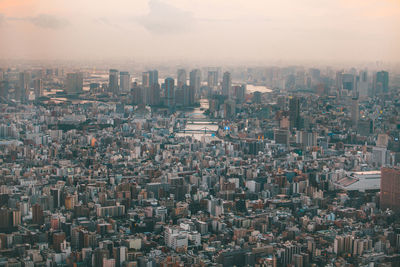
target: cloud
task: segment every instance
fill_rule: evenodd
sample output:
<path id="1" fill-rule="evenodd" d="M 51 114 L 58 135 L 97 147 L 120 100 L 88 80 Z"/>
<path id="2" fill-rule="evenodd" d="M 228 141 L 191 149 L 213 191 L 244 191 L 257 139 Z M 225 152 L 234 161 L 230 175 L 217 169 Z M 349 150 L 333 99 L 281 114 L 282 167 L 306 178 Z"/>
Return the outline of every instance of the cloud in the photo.
<path id="1" fill-rule="evenodd" d="M 29 17 L 25 19 L 30 22 L 34 25 L 41 28 L 54 29 L 59 29 L 68 26 L 69 22 L 65 19 L 57 17 L 52 15 L 44 14 L 40 14 L 34 17 Z"/>
<path id="2" fill-rule="evenodd" d="M 150 0 L 149 3 L 150 12 L 146 15 L 135 18 L 134 20 L 150 32 L 156 34 L 162 34 L 181 33 L 188 32 L 192 31 L 195 27 L 197 22 L 195 18 L 191 12 L 185 11 L 178 8 L 169 4 L 163 2 L 159 0 Z"/>

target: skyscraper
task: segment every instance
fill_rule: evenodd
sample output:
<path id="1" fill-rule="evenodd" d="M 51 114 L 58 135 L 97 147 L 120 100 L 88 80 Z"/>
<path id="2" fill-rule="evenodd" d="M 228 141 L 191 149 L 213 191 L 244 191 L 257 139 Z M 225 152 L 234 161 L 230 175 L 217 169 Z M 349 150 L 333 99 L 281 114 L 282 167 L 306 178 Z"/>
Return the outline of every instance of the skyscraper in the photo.
<path id="1" fill-rule="evenodd" d="M 109 92 L 113 93 L 114 94 L 118 94 L 119 90 L 118 79 L 118 70 L 114 69 L 110 69 L 109 72 Z"/>
<path id="2" fill-rule="evenodd" d="M 222 88 L 222 95 L 227 96 L 229 97 L 231 92 L 231 84 L 232 86 L 231 74 L 229 72 L 225 72 L 223 75 Z"/>
<path id="3" fill-rule="evenodd" d="M 37 99 L 42 96 L 43 96 L 43 86 L 42 79 L 37 79 L 35 80 L 34 81 L 34 88 L 35 98 Z"/>
<path id="4" fill-rule="evenodd" d="M 400 168 L 396 167 L 392 168 L 387 167 L 383 167 L 381 170 L 380 198 L 380 204 L 382 211 L 388 208 L 393 210 L 397 212 L 400 211 Z"/>
<path id="5" fill-rule="evenodd" d="M 358 84 L 357 86 L 359 95 L 360 97 L 364 97 L 368 96 L 368 91 L 369 87 L 368 80 L 368 72 L 366 71 L 361 71 L 359 75 Z"/>
<path id="6" fill-rule="evenodd" d="M 19 101 L 25 102 L 29 97 L 30 89 L 29 85 L 30 81 L 30 73 L 26 72 L 20 72 L 19 74 L 18 87 L 15 93 L 15 96 L 16 100 L 21 100 Z"/>
<path id="7" fill-rule="evenodd" d="M 192 87 L 193 90 L 195 95 L 200 93 L 201 79 L 201 72 L 199 69 L 195 69 L 190 72 L 190 77 L 189 86 Z"/>
<path id="8" fill-rule="evenodd" d="M 187 80 L 186 71 L 183 69 L 178 69 L 177 76 L 177 86 L 178 88 L 182 88 L 183 86 L 187 85 Z"/>
<path id="9" fill-rule="evenodd" d="M 143 72 L 142 75 L 142 85 L 145 89 L 146 88 L 150 87 L 150 73 L 148 72 Z"/>
<path id="10" fill-rule="evenodd" d="M 290 98 L 289 103 L 289 111 L 290 127 L 291 129 L 296 128 L 296 129 L 300 129 L 300 121 L 301 123 L 300 114 L 300 101 L 298 97 L 294 96 Z"/>
<path id="11" fill-rule="evenodd" d="M 358 122 L 359 118 L 359 107 L 358 98 L 352 98 L 351 114 L 351 118 L 353 127 L 357 127 Z"/>
<path id="12" fill-rule="evenodd" d="M 130 76 L 129 72 L 120 72 L 120 88 L 121 92 L 125 92 L 125 93 L 130 91 Z"/>
<path id="13" fill-rule="evenodd" d="M 246 85 L 242 84 L 244 85 L 237 85 L 232 87 L 233 89 L 234 97 L 236 101 L 236 103 L 243 103 L 245 99 Z"/>
<path id="14" fill-rule="evenodd" d="M 66 83 L 66 89 L 68 94 L 73 94 L 82 92 L 83 88 L 83 77 L 82 73 L 76 72 L 78 73 L 69 73 L 67 74 Z"/>
<path id="15" fill-rule="evenodd" d="M 156 84 L 153 84 L 150 88 L 149 100 L 149 104 L 154 106 L 155 105 L 159 105 L 160 103 L 160 86 L 157 82 Z"/>
<path id="16" fill-rule="evenodd" d="M 166 106 L 171 107 L 173 107 L 175 103 L 175 98 L 174 83 L 174 79 L 169 77 L 165 79 L 165 89 L 164 93 L 165 101 Z"/>
<path id="17" fill-rule="evenodd" d="M 158 84 L 158 71 L 156 70 L 151 70 L 153 71 L 149 71 L 149 87 L 150 87 L 155 84 Z"/>
<path id="18" fill-rule="evenodd" d="M 389 73 L 386 71 L 381 71 L 376 73 L 374 85 L 375 89 L 375 93 L 385 93 L 389 91 Z"/>
<path id="19" fill-rule="evenodd" d="M 208 87 L 211 88 L 218 86 L 218 71 L 208 71 L 207 84 Z"/>

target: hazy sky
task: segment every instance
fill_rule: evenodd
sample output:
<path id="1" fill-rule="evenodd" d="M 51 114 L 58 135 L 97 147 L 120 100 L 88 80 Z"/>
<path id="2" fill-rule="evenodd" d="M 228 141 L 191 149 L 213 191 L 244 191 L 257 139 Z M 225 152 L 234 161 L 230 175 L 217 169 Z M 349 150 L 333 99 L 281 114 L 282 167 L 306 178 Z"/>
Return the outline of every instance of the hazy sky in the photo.
<path id="1" fill-rule="evenodd" d="M 95 59 L 178 60 L 219 60 L 264 61 L 280 59 L 286 61 L 297 60 L 373 61 L 378 60 L 395 62 L 400 61 L 400 0 L 111 0 L 0 0 L 0 58 L 5 59 L 19 58 L 26 59 Z"/>

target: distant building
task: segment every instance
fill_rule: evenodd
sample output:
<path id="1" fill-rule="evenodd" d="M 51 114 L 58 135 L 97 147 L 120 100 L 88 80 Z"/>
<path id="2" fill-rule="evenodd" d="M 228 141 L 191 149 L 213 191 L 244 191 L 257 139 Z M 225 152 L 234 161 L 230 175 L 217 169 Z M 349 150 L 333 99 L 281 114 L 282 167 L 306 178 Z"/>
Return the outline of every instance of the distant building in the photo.
<path id="1" fill-rule="evenodd" d="M 189 86 L 193 88 L 192 89 L 194 92 L 194 94 L 198 94 L 200 93 L 201 79 L 201 72 L 199 69 L 195 69 L 190 72 L 190 77 Z"/>
<path id="2" fill-rule="evenodd" d="M 381 169 L 380 200 L 380 204 L 382 211 L 388 208 L 398 212 L 400 211 L 400 168 L 392 168 L 384 167 Z"/>
<path id="3" fill-rule="evenodd" d="M 174 83 L 174 79 L 169 77 L 165 79 L 165 89 L 164 93 L 165 101 L 166 106 L 171 107 L 173 107 L 175 103 L 175 96 Z"/>
<path id="4" fill-rule="evenodd" d="M 229 72 L 225 72 L 223 75 L 222 88 L 222 95 L 226 96 L 230 96 L 231 92 L 231 88 L 232 84 L 231 75 Z"/>
<path id="5" fill-rule="evenodd" d="M 82 73 L 78 72 L 76 73 L 69 73 L 67 74 L 66 83 L 66 89 L 68 94 L 72 94 L 81 93 L 83 90 L 83 77 Z"/>
<path id="6" fill-rule="evenodd" d="M 20 72 L 19 74 L 18 85 L 16 89 L 15 95 L 15 99 L 23 102 L 27 101 L 29 96 L 30 90 L 29 83 L 30 85 L 30 73 L 26 72 Z"/>
<path id="7" fill-rule="evenodd" d="M 283 144 L 287 146 L 289 145 L 289 135 L 290 135 L 288 130 L 284 129 L 276 129 L 274 132 L 274 139 L 277 144 Z"/>
<path id="8" fill-rule="evenodd" d="M 374 80 L 374 84 L 375 94 L 382 93 L 387 93 L 389 90 L 389 73 L 386 71 L 379 71 L 381 72 L 377 72 Z"/>
<path id="9" fill-rule="evenodd" d="M 359 120 L 359 107 L 358 98 L 353 98 L 351 104 L 351 116 L 352 126 L 356 128 Z"/>
<path id="10" fill-rule="evenodd" d="M 114 94 L 118 94 L 119 90 L 118 79 L 118 70 L 114 69 L 110 69 L 109 72 L 109 92 L 113 93 Z"/>
<path id="11" fill-rule="evenodd" d="M 130 76 L 129 72 L 120 72 L 120 91 L 125 93 L 130 91 Z"/>
<path id="12" fill-rule="evenodd" d="M 289 103 L 289 112 L 290 128 L 293 129 L 293 128 L 300 129 L 301 120 L 300 115 L 300 101 L 298 97 L 294 96 L 295 97 L 290 98 Z"/>
<path id="13" fill-rule="evenodd" d="M 37 79 L 35 80 L 34 81 L 34 87 L 33 85 L 34 89 L 35 97 L 37 99 L 42 96 L 43 96 L 43 84 L 42 79 Z"/>
<path id="14" fill-rule="evenodd" d="M 218 86 L 218 71 L 208 71 L 207 84 L 207 85 L 209 88 L 213 88 L 217 86 Z"/>
<path id="15" fill-rule="evenodd" d="M 183 69 L 178 69 L 177 78 L 177 88 L 179 88 L 179 89 L 187 85 L 187 80 L 186 71 Z"/>

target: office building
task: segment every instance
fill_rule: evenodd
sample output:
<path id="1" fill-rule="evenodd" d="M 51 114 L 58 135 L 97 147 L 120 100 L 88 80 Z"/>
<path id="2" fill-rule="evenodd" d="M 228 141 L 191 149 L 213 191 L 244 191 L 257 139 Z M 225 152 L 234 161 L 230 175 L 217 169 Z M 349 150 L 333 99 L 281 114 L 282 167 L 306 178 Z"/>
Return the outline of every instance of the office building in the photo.
<path id="1" fill-rule="evenodd" d="M 168 107 L 173 107 L 175 104 L 175 96 L 174 83 L 174 79 L 169 77 L 165 79 L 164 85 L 165 87 L 164 91 L 165 105 Z"/>
<path id="2" fill-rule="evenodd" d="M 78 72 L 76 73 L 68 73 L 66 79 L 66 90 L 68 94 L 72 94 L 81 93 L 83 90 L 83 77 L 82 73 Z"/>
<path id="3" fill-rule="evenodd" d="M 290 129 L 300 129 L 301 118 L 300 115 L 300 99 L 296 96 L 292 96 L 289 100 L 289 115 L 290 125 Z"/>
<path id="4" fill-rule="evenodd" d="M 359 120 L 359 107 L 358 98 L 352 98 L 351 104 L 352 102 L 351 109 L 351 117 L 352 125 L 355 129 L 356 128 Z"/>
<path id="5" fill-rule="evenodd" d="M 199 69 L 195 69 L 190 72 L 190 77 L 189 86 L 193 88 L 194 94 L 197 95 L 200 93 L 201 79 L 201 72 Z"/>
<path id="6" fill-rule="evenodd" d="M 142 86 L 145 88 L 149 88 L 150 86 L 150 73 L 148 72 L 143 72 L 142 75 Z"/>
<path id="7" fill-rule="evenodd" d="M 208 71 L 207 84 L 207 85 L 209 88 L 213 88 L 218 86 L 218 71 Z"/>
<path id="8" fill-rule="evenodd" d="M 155 84 L 159 84 L 158 79 L 158 71 L 156 70 L 151 70 L 153 71 L 149 71 L 149 87 L 153 86 Z"/>
<path id="9" fill-rule="evenodd" d="M 18 84 L 15 95 L 15 99 L 24 102 L 28 100 L 30 91 L 30 73 L 26 72 L 20 72 L 19 75 Z"/>
<path id="10" fill-rule="evenodd" d="M 231 92 L 231 88 L 232 84 L 231 75 L 229 72 L 225 72 L 223 75 L 222 88 L 222 95 L 229 97 Z"/>
<path id="11" fill-rule="evenodd" d="M 37 99 L 42 96 L 43 96 L 43 84 L 42 79 L 37 79 L 32 83 L 34 83 L 33 87 L 34 87 L 35 98 Z"/>
<path id="12" fill-rule="evenodd" d="M 187 80 L 186 71 L 183 69 L 178 69 L 177 76 L 177 88 L 182 88 L 187 85 Z"/>
<path id="13" fill-rule="evenodd" d="M 375 94 L 383 93 L 387 93 L 389 90 L 389 73 L 386 71 L 381 71 L 376 73 L 374 82 Z"/>
<path id="14" fill-rule="evenodd" d="M 382 210 L 389 209 L 399 212 L 400 210 L 400 168 L 396 167 L 391 168 L 387 167 L 383 167 L 381 170 L 380 196 L 380 205 Z"/>
<path id="15" fill-rule="evenodd" d="M 126 93 L 130 91 L 130 76 L 129 72 L 120 72 L 120 91 Z"/>
<path id="16" fill-rule="evenodd" d="M 110 69 L 109 72 L 109 92 L 114 93 L 112 94 L 117 94 L 119 93 L 118 76 L 118 70 L 114 69 Z"/>

